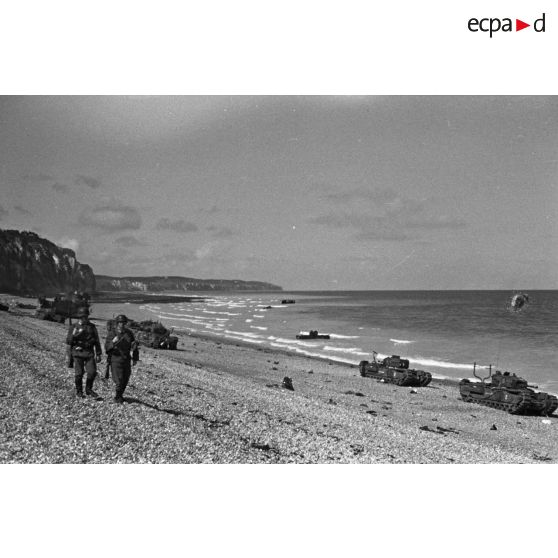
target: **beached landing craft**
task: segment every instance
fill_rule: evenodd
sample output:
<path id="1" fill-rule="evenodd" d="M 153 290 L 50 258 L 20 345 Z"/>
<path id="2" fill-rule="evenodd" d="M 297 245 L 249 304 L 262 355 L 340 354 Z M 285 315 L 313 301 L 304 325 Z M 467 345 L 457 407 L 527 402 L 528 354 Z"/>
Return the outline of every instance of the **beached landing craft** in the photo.
<path id="1" fill-rule="evenodd" d="M 311 330 L 307 333 L 302 333 L 302 332 L 296 335 L 296 339 L 330 339 L 330 335 L 328 334 L 319 334 L 317 330 Z"/>
<path id="2" fill-rule="evenodd" d="M 481 382 L 472 382 L 467 379 L 462 379 L 459 384 L 460 392 L 463 401 L 476 403 L 509 412 L 510 414 L 533 415 L 549 416 L 558 408 L 558 398 L 547 393 L 537 392 L 531 389 L 538 386 L 530 386 L 526 380 L 508 372 L 501 373 L 498 369 L 492 376 L 492 365 L 489 366 L 489 375 L 483 379 L 476 374 L 476 363 L 474 363 L 473 375 Z M 492 382 L 486 382 L 491 378 Z"/>
<path id="3" fill-rule="evenodd" d="M 427 385 L 431 382 L 432 377 L 430 373 L 421 370 L 413 369 L 409 369 L 409 360 L 405 359 L 401 359 L 398 355 L 393 355 L 385 358 L 380 362 L 376 362 L 376 352 L 373 352 L 373 362 L 361 361 L 359 367 L 361 376 L 375 378 L 383 381 L 387 383 L 392 383 L 401 386 L 410 386 L 423 387 Z"/>

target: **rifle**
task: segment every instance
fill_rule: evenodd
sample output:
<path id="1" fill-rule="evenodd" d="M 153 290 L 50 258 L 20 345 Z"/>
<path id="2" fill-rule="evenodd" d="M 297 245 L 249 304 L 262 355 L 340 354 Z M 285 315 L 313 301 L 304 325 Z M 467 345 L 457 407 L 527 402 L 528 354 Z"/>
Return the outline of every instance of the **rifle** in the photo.
<path id="1" fill-rule="evenodd" d="M 111 361 L 112 355 L 109 353 L 107 353 L 106 365 L 105 370 L 105 375 L 104 377 L 106 381 L 109 377 L 111 369 Z"/>

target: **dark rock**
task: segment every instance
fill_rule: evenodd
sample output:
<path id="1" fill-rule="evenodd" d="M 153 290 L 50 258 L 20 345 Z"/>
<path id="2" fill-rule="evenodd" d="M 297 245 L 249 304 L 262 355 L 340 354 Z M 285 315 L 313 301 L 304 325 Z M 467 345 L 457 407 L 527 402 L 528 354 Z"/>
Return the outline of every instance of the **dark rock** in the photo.
<path id="1" fill-rule="evenodd" d="M 491 430 L 497 430 L 497 428 L 495 424 L 493 424 L 490 429 Z"/>
<path id="2" fill-rule="evenodd" d="M 292 379 L 286 376 L 283 378 L 282 387 L 285 389 L 289 390 L 294 391 L 294 387 L 292 381 Z"/>

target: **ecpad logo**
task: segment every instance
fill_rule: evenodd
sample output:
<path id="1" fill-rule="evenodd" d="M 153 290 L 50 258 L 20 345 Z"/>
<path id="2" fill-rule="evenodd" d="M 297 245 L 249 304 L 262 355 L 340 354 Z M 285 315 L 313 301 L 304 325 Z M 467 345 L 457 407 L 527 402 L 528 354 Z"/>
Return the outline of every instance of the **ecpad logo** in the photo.
<path id="1" fill-rule="evenodd" d="M 472 18 L 468 22 L 468 29 L 472 32 L 488 32 L 491 39 L 495 32 L 514 32 L 512 18 L 484 18 L 480 19 Z M 541 17 L 535 20 L 533 24 L 533 30 L 536 32 L 545 32 L 545 13 L 543 13 Z M 520 31 L 528 27 L 532 25 L 519 19 L 515 19 L 515 31 Z"/>

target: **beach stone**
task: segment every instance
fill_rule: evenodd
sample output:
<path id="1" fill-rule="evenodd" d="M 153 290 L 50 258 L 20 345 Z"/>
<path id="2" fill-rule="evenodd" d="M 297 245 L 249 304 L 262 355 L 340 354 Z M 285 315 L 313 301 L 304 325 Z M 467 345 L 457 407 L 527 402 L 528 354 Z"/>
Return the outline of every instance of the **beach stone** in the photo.
<path id="1" fill-rule="evenodd" d="M 490 429 L 491 430 L 497 430 L 497 428 L 495 424 L 493 424 Z"/>
<path id="2" fill-rule="evenodd" d="M 294 387 L 292 381 L 292 379 L 286 376 L 283 379 L 282 383 L 282 387 L 285 389 L 292 391 L 294 391 Z"/>

